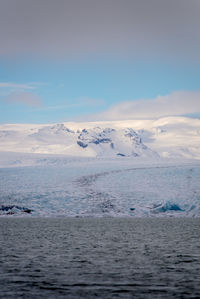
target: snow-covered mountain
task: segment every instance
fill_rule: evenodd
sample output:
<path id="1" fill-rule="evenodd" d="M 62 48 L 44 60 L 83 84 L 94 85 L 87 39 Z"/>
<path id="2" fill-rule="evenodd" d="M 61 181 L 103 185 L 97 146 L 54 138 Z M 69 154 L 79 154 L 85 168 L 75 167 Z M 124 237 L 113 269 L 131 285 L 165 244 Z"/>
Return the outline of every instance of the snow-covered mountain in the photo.
<path id="1" fill-rule="evenodd" d="M 70 156 L 93 157 L 121 157 L 125 156 L 153 158 L 160 157 L 174 158 L 175 157 L 200 159 L 200 120 L 196 119 L 180 117 L 169 117 L 156 120 L 138 120 L 122 121 L 75 123 L 48 124 L 42 125 L 20 124 L 6 124 L 0 125 L 0 152 L 14 152 L 52 154 L 61 154 Z"/>
<path id="2" fill-rule="evenodd" d="M 104 215 L 124 217 L 163 217 L 167 216 L 200 217 L 200 189 L 199 185 L 200 171 L 200 164 L 196 159 L 200 159 L 200 120 L 180 117 L 169 117 L 156 120 L 140 120 L 109 122 L 68 123 L 39 125 L 5 124 L 0 126 L 0 215 L 51 216 L 96 216 L 100 217 Z"/>

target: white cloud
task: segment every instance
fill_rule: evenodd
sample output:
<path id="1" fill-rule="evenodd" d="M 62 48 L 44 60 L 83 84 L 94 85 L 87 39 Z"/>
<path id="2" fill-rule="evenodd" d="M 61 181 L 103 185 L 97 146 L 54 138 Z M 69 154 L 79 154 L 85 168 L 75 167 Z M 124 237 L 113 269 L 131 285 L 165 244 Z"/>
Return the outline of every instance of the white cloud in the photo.
<path id="1" fill-rule="evenodd" d="M 31 85 L 27 84 L 21 84 L 9 82 L 0 82 L 0 88 L 7 88 L 22 89 L 34 89 L 35 87 L 30 84 Z"/>
<path id="2" fill-rule="evenodd" d="M 24 92 L 20 91 L 22 92 L 15 92 L 11 93 L 7 96 L 4 99 L 5 102 L 13 104 L 21 104 L 33 107 L 38 107 L 42 106 L 42 101 L 38 95 L 34 93 L 28 92 Z"/>
<path id="3" fill-rule="evenodd" d="M 122 102 L 113 106 L 106 111 L 102 113 L 95 116 L 96 119 L 103 120 L 111 120 L 134 119 L 150 119 L 162 117 L 167 116 L 172 116 L 192 114 L 200 112 L 200 91 L 175 91 L 168 95 L 164 96 L 159 96 L 154 99 L 147 99 L 132 101 L 128 101 Z"/>
<path id="4" fill-rule="evenodd" d="M 45 84 L 38 82 L 34 82 L 26 84 L 15 83 L 11 82 L 0 82 L 0 95 L 2 100 L 7 103 L 11 103 L 13 104 L 15 103 L 22 104 L 34 107 L 41 107 L 42 105 L 42 101 L 39 96 L 31 91 L 28 90 L 31 90 L 36 89 L 38 85 Z"/>

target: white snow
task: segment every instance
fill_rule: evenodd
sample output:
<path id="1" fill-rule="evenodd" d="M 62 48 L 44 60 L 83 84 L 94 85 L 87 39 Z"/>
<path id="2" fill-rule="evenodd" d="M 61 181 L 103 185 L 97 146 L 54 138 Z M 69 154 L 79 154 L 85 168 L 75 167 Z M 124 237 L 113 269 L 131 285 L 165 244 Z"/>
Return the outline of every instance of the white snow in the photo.
<path id="1" fill-rule="evenodd" d="M 200 217 L 200 120 L 180 117 L 169 117 L 156 120 L 141 120 L 110 122 L 48 124 L 44 125 L 20 124 L 8 124 L 0 125 L 0 215 L 44 216 L 109 216 L 142 217 L 179 216 Z M 26 213 L 29 209 L 32 213 Z"/>
<path id="2" fill-rule="evenodd" d="M 20 124 L 6 124 L 0 125 L 0 152 L 20 152 L 27 153 L 60 154 L 71 156 L 93 157 L 100 156 L 115 156 L 119 153 L 128 156 L 160 157 L 200 159 L 200 120 L 196 119 L 181 117 L 169 117 L 156 120 L 139 120 L 100 122 L 76 123 L 48 124 L 42 125 Z"/>

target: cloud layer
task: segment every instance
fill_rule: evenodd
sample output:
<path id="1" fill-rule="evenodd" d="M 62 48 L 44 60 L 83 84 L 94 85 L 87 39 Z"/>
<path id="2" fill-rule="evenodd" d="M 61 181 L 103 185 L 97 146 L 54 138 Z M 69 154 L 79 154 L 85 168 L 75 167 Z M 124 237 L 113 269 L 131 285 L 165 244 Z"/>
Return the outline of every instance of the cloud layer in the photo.
<path id="1" fill-rule="evenodd" d="M 4 88 L 2 87 L 7 88 L 22 89 L 34 89 L 34 86 L 26 84 L 21 84 L 9 82 L 0 82 L 0 88 Z"/>
<path id="2" fill-rule="evenodd" d="M 21 104 L 32 107 L 38 107 L 42 106 L 42 101 L 38 95 L 34 93 L 28 92 L 18 91 L 20 92 L 13 92 L 9 94 L 9 95 L 4 98 L 4 102 L 14 104 Z"/>
<path id="3" fill-rule="evenodd" d="M 15 1 L 11 0 L 0 0 L 0 56 L 5 57 L 5 56 L 12 57 L 20 55 L 37 55 L 45 57 L 51 56 L 58 59 L 63 58 L 68 59 L 72 57 L 108 54 L 113 55 L 131 56 L 136 58 L 140 55 L 150 57 L 169 57 L 200 60 L 199 56 L 200 48 L 200 36 L 199 32 L 200 24 L 200 0 L 194 0 L 104 0 L 99 1 L 95 0 L 36 0 L 32 1 L 22 0 Z"/>
<path id="4" fill-rule="evenodd" d="M 122 102 L 112 107 L 106 111 L 102 113 L 95 116 L 97 120 L 114 120 L 137 119 L 152 119 L 167 116 L 174 116 L 191 114 L 200 113 L 200 92 L 186 91 L 176 91 L 166 96 L 159 96 L 155 99 L 151 99 L 132 101 L 128 101 Z"/>
<path id="5" fill-rule="evenodd" d="M 12 82 L 0 82 L 0 98 L 4 103 L 17 104 L 21 104 L 32 107 L 41 107 L 42 105 L 42 99 L 34 92 L 28 90 L 36 89 L 36 85 L 39 83 L 23 84 Z"/>

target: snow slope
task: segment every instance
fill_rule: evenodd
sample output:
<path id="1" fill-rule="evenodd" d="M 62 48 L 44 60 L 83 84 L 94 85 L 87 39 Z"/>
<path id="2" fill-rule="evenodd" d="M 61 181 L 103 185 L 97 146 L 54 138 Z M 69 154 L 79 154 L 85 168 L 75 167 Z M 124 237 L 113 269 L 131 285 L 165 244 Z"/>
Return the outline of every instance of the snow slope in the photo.
<path id="1" fill-rule="evenodd" d="M 6 124 L 0 125 L 0 152 L 9 152 L 47 154 L 60 154 L 69 156 L 86 157 L 115 157 L 122 156 L 143 157 L 153 159 L 157 159 L 158 157 L 173 158 L 200 159 L 200 120 L 196 119 L 181 117 L 167 117 L 156 120 L 138 120 L 122 121 L 75 123 L 71 122 L 67 123 L 38 125 L 24 124 Z"/>

